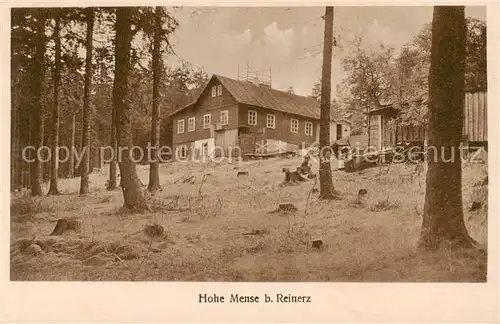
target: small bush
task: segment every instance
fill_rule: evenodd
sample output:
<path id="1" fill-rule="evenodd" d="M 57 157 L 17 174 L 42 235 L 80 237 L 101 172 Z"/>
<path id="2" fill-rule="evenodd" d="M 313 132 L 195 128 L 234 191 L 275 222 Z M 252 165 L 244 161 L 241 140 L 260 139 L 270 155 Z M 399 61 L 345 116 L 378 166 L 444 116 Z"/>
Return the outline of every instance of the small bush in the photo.
<path id="1" fill-rule="evenodd" d="M 38 214 L 45 212 L 46 213 L 54 213 L 54 206 L 40 203 L 42 202 L 31 197 L 23 197 L 12 201 L 10 208 L 11 216 L 18 216 L 25 217 L 31 219 Z"/>
<path id="2" fill-rule="evenodd" d="M 389 198 L 384 198 L 386 199 L 380 200 L 376 203 L 371 205 L 369 208 L 370 211 L 374 212 L 385 211 L 394 209 L 398 208 L 398 204 L 393 202 L 391 202 L 390 203 Z"/>

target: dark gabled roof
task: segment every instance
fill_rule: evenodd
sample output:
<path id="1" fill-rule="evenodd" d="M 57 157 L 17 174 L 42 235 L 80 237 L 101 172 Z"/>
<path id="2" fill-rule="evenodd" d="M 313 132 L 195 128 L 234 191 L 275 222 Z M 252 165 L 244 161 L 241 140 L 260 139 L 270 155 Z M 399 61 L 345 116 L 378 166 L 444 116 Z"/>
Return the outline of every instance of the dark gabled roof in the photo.
<path id="1" fill-rule="evenodd" d="M 301 96 L 274 89 L 264 85 L 256 85 L 246 81 L 237 80 L 214 74 L 205 87 L 215 78 L 225 87 L 238 103 L 259 107 L 316 119 L 320 119 L 320 108 L 319 104 L 314 98 Z M 200 94 L 197 100 L 171 114 L 171 116 L 190 106 L 196 103 L 205 89 Z"/>
<path id="2" fill-rule="evenodd" d="M 397 111 L 396 108 L 394 108 L 392 104 L 388 104 L 390 105 L 384 105 L 378 108 L 371 109 L 367 114 L 370 115 L 374 115 L 382 113 L 384 111 Z"/>
<path id="3" fill-rule="evenodd" d="M 256 85 L 246 81 L 240 81 L 217 75 L 214 75 L 233 96 L 238 103 L 250 105 L 298 115 L 316 119 L 320 119 L 320 108 L 319 104 L 314 98 L 301 96 L 278 90 L 266 86 Z"/>
<path id="4" fill-rule="evenodd" d="M 400 110 L 391 103 L 387 103 L 389 104 L 384 104 L 377 108 L 371 109 L 368 113 L 368 115 L 375 115 L 380 114 L 384 112 L 389 113 L 396 113 Z M 419 104 L 426 103 L 428 99 L 427 93 L 422 93 L 414 99 L 407 102 L 402 103 L 401 107 L 409 107 L 407 106 L 413 103 Z"/>
<path id="5" fill-rule="evenodd" d="M 196 99 L 195 101 L 193 101 L 178 109 L 168 114 L 168 116 L 172 116 L 184 110 L 185 109 L 186 109 L 193 106 L 197 101 Z"/>

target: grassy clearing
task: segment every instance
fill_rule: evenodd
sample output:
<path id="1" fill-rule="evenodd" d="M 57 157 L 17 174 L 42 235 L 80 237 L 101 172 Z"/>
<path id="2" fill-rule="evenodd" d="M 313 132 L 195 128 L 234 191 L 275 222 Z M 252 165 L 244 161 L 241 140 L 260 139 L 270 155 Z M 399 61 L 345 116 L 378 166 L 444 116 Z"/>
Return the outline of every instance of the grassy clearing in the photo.
<path id="1" fill-rule="evenodd" d="M 296 166 L 301 162 L 297 159 L 283 160 L 252 161 L 235 164 L 204 165 L 189 163 L 161 165 L 162 192 L 147 197 L 154 212 L 142 214 L 127 214 L 121 209 L 122 199 L 120 190 L 109 192 L 104 190 L 107 177 L 105 172 L 91 175 L 91 195 L 78 197 L 79 179 L 62 180 L 60 186 L 66 194 L 59 196 L 34 199 L 25 197 L 11 197 L 11 280 L 126 280 L 241 281 L 463 281 L 486 281 L 486 251 L 452 252 L 445 249 L 436 253 L 417 252 L 414 247 L 419 235 L 425 189 L 425 172 L 408 180 L 411 168 L 395 164 L 386 175 L 377 168 L 350 174 L 340 171 L 333 171 L 334 184 L 342 199 L 334 201 L 320 201 L 311 181 L 292 186 L 280 186 L 284 176 L 281 168 Z M 487 165 L 464 165 L 463 193 L 465 217 L 470 234 L 483 245 L 487 243 L 487 185 L 481 182 L 487 175 Z M 48 237 L 59 218 L 78 218 L 82 225 L 81 235 L 67 233 L 60 237 Z M 143 228 L 148 224 L 161 224 L 166 231 L 157 237 L 146 236 Z M 277 208 L 279 203 L 293 203 L 299 209 L 295 212 L 268 213 Z M 138 166 L 139 177 L 147 184 L 148 166 Z M 317 239 L 323 240 L 324 249 L 319 251 L 311 247 L 311 242 Z M 470 212 L 471 201 L 482 201 L 482 206 Z M 366 189 L 367 194 L 361 199 L 357 196 L 359 189 Z M 236 177 L 237 171 L 248 171 L 248 176 Z M 194 183 L 181 181 L 194 175 Z"/>

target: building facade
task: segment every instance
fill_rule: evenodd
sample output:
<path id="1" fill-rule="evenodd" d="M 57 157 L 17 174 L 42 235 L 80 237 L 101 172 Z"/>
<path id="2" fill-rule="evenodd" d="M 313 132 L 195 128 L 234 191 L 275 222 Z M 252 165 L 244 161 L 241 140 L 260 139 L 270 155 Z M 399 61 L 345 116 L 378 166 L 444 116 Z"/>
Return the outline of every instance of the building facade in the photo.
<path id="1" fill-rule="evenodd" d="M 391 127 L 390 123 L 392 119 L 396 118 L 398 114 L 398 110 L 391 105 L 385 105 L 380 108 L 369 111 L 369 130 L 370 146 L 374 146 L 379 150 L 393 146 L 397 143 L 403 141 L 419 141 L 424 142 L 426 139 L 426 132 L 424 126 L 407 126 Z M 463 114 L 464 120 L 462 133 L 463 141 L 467 141 L 470 145 L 479 146 L 487 146 L 487 91 L 480 89 L 466 91 L 464 99 L 464 110 Z"/>
<path id="2" fill-rule="evenodd" d="M 319 140 L 319 126 L 320 108 L 318 102 L 313 98 L 305 97 L 274 89 L 266 85 L 261 85 L 217 75 L 213 75 L 197 99 L 193 102 L 172 114 L 171 119 L 173 123 L 173 147 L 176 157 L 180 159 L 194 155 L 199 157 L 208 155 L 223 156 L 241 156 L 247 154 L 280 152 L 305 148 Z M 347 121 L 341 121 L 340 132 L 345 133 L 350 131 Z M 337 133 L 332 133 L 330 138 L 335 139 Z M 336 125 L 333 130 L 338 130 Z"/>

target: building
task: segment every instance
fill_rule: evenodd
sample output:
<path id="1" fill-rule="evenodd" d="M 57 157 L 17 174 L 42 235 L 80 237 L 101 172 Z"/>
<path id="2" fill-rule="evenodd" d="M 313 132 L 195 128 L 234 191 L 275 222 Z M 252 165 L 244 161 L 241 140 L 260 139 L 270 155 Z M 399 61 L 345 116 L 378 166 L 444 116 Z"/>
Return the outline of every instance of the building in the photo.
<path id="1" fill-rule="evenodd" d="M 173 147 L 177 158 L 185 158 L 189 155 L 201 156 L 214 154 L 216 156 L 238 156 L 255 153 L 267 153 L 290 150 L 306 147 L 319 140 L 319 126 L 320 108 L 318 103 L 315 99 L 273 89 L 269 85 L 257 84 L 246 81 L 236 80 L 217 75 L 213 75 L 197 99 L 193 102 L 172 114 L 171 119 L 173 123 Z M 347 121 L 341 121 L 339 125 L 347 125 Z M 345 132 L 346 126 L 341 126 L 343 134 Z"/>
<path id="2" fill-rule="evenodd" d="M 420 126 L 390 127 L 390 120 L 398 116 L 398 110 L 389 104 L 373 110 L 369 112 L 370 123 L 369 130 L 370 146 L 374 146 L 379 150 L 393 146 L 397 143 L 403 141 L 425 141 L 426 136 L 424 127 Z M 464 113 L 463 138 L 466 141 L 472 146 L 483 146 L 487 145 L 487 90 L 478 89 L 466 91 L 464 101 Z"/>
<path id="3" fill-rule="evenodd" d="M 330 122 L 330 142 L 334 142 L 338 140 L 346 137 L 350 135 L 351 133 L 352 125 L 351 121 L 345 118 L 336 118 Z"/>

